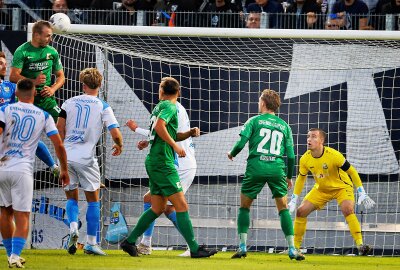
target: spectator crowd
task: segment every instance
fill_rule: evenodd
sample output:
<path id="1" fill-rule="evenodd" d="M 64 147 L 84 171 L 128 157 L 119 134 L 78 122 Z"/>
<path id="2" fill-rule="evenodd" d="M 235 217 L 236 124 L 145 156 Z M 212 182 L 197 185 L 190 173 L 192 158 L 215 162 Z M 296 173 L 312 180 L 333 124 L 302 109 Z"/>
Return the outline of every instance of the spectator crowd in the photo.
<path id="1" fill-rule="evenodd" d="M 53 14 L 59 12 L 67 14 L 70 18 L 72 23 L 80 24 L 133 25 L 153 25 L 198 27 L 263 28 L 308 29 L 376 30 L 383 30 L 387 29 L 398 30 L 399 24 L 400 0 L 119 0 L 22 0 L 28 8 L 37 13 L 42 19 L 47 19 Z M 6 25 L 11 25 L 11 17 L 10 12 L 6 12 L 4 0 L 0 0 L 0 30 L 5 29 Z M 394 16 L 385 16 L 392 13 Z"/>

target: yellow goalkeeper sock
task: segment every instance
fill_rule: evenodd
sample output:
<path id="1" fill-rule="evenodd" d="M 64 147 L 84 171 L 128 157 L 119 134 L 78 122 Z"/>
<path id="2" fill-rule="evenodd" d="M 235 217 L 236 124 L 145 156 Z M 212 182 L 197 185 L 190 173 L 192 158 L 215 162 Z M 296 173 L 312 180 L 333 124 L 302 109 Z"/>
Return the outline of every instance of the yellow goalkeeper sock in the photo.
<path id="1" fill-rule="evenodd" d="M 306 230 L 307 220 L 307 218 L 305 217 L 297 217 L 295 218 L 294 227 L 294 243 L 295 247 L 299 249 L 301 246 L 302 240 Z"/>
<path id="2" fill-rule="evenodd" d="M 355 214 L 351 214 L 346 217 L 345 218 L 347 222 L 352 236 L 355 241 L 356 245 L 359 246 L 363 244 L 361 229 L 361 227 L 356 215 Z"/>

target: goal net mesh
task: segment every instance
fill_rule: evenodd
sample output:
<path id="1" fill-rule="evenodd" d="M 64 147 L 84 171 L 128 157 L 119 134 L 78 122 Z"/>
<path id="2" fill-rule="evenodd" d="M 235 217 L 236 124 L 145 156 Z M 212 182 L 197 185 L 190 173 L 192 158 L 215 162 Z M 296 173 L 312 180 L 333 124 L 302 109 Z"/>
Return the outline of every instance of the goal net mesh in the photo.
<path id="1" fill-rule="evenodd" d="M 147 128 L 151 111 L 158 102 L 158 88 L 161 77 L 172 76 L 181 82 L 181 96 L 179 100 L 188 112 L 192 127 L 197 126 L 201 129 L 201 136 L 194 139 L 198 166 L 195 180 L 186 195 L 190 208 L 190 213 L 198 242 L 231 250 L 235 249 L 238 242 L 236 226 L 241 181 L 245 170 L 247 154 L 246 148 L 231 163 L 226 154 L 234 144 L 245 121 L 258 113 L 258 98 L 261 91 L 267 88 L 278 91 L 283 102 L 278 114 L 292 127 L 297 161 L 307 148 L 306 137 L 308 129 L 315 127 L 323 128 L 328 134 L 327 145 L 341 151 L 360 174 L 366 191 L 377 204 L 375 208 L 367 211 L 356 205 L 355 212 L 362 225 L 364 242 L 373 246 L 376 254 L 394 255 L 399 253 L 399 224 L 400 90 L 400 48 L 398 40 L 361 40 L 302 38 L 259 38 L 237 37 L 210 37 L 198 35 L 189 29 L 186 36 L 157 35 L 75 34 L 55 35 L 53 44 L 59 51 L 65 70 L 67 81 L 58 94 L 59 103 L 82 92 L 78 77 L 79 71 L 87 67 L 98 67 L 105 77 L 100 97 L 106 100 L 114 110 L 124 138 L 124 153 L 118 157 L 111 157 L 112 140 L 105 134 L 97 149 L 103 178 L 107 188 L 102 193 L 102 213 L 101 240 L 104 248 L 118 248 L 103 239 L 108 226 L 111 206 L 117 202 L 121 204 L 121 212 L 132 228 L 143 210 L 142 196 L 148 191 L 148 178 L 143 164 L 148 150 L 138 151 L 135 143 L 144 138 L 132 132 L 124 125 L 128 119 L 134 119 L 142 128 Z M 69 228 L 61 222 L 65 217 L 65 197 L 61 190 L 50 187 L 48 174 L 37 173 L 35 197 L 37 208 L 33 216 L 33 229 L 41 240 L 32 239 L 35 247 L 61 247 L 60 231 L 67 236 Z M 325 208 L 310 215 L 303 243 L 308 252 L 329 253 L 353 253 L 355 246 L 337 202 L 332 200 Z M 286 249 L 286 242 L 280 227 L 279 216 L 271 193 L 266 186 L 252 205 L 248 243 L 250 250 L 276 252 Z M 153 238 L 153 247 L 183 247 L 186 242 L 163 214 L 157 221 Z M 84 233 L 86 225 L 85 216 L 86 203 L 82 196 L 80 217 Z M 310 175 L 301 198 L 313 187 L 314 181 Z M 41 209 L 45 204 L 54 212 L 46 216 Z M 37 162 L 37 171 L 41 169 L 41 163 Z M 50 218 L 52 223 L 45 222 Z"/>

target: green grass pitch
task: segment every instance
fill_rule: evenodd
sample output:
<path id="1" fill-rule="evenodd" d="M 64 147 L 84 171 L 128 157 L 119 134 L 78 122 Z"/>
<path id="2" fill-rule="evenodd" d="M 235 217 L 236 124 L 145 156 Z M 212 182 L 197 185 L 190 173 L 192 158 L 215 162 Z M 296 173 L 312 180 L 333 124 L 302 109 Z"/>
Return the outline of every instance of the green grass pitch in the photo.
<path id="1" fill-rule="evenodd" d="M 125 253 L 117 250 L 107 251 L 108 255 L 103 257 L 83 254 L 83 250 L 78 250 L 77 255 L 70 255 L 64 250 L 24 250 L 22 255 L 26 260 L 25 269 L 80 269 L 85 270 L 94 269 L 98 270 L 103 269 L 126 269 L 145 270 L 149 269 L 160 270 L 166 269 L 183 270 L 208 270 L 212 269 L 223 270 L 255 270 L 262 269 L 281 270 L 285 269 L 292 270 L 335 270 L 339 269 L 352 270 L 370 270 L 374 269 L 391 270 L 400 270 L 400 257 L 369 257 L 347 256 L 315 255 L 306 255 L 306 261 L 291 261 L 287 255 L 275 254 L 268 254 L 260 252 L 254 253 L 252 252 L 248 253 L 248 257 L 243 259 L 230 259 L 232 252 L 220 252 L 211 258 L 201 259 L 196 259 L 177 257 L 183 251 L 155 251 L 149 256 L 131 257 Z M 0 250 L 0 269 L 7 269 L 7 264 L 5 250 Z"/>

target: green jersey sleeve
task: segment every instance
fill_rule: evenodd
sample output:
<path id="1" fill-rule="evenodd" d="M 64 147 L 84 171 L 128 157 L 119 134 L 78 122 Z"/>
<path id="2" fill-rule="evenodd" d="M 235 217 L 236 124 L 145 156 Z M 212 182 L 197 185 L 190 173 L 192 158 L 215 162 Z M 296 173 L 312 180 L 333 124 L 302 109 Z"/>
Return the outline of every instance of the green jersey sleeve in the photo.
<path id="1" fill-rule="evenodd" d="M 13 56 L 12 62 L 11 66 L 20 69 L 22 69 L 24 64 L 24 53 L 20 46 L 15 52 Z"/>
<path id="2" fill-rule="evenodd" d="M 157 117 L 163 120 L 167 123 L 169 123 L 172 118 L 177 114 L 176 105 L 170 102 L 164 102 L 162 108 L 161 106 L 160 111 Z"/>
<path id="3" fill-rule="evenodd" d="M 242 128 L 240 132 L 240 135 L 245 137 L 249 139 L 251 136 L 253 132 L 253 119 L 255 118 L 251 117 L 253 118 L 248 119 Z"/>
<path id="4" fill-rule="evenodd" d="M 54 59 L 53 64 L 53 68 L 52 66 L 53 71 L 58 71 L 63 69 L 62 62 L 61 64 L 61 59 L 58 52 L 54 49 L 54 53 L 53 55 Z"/>

